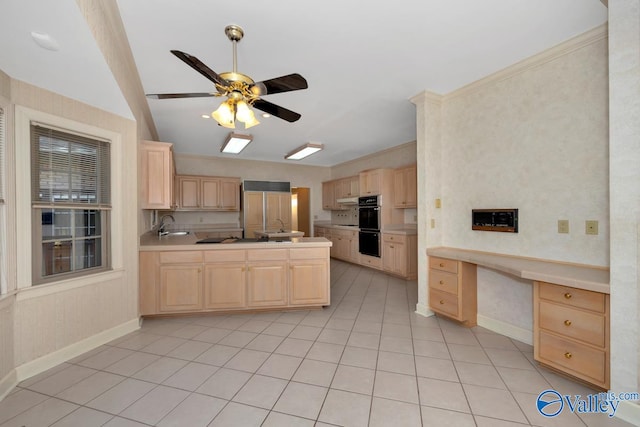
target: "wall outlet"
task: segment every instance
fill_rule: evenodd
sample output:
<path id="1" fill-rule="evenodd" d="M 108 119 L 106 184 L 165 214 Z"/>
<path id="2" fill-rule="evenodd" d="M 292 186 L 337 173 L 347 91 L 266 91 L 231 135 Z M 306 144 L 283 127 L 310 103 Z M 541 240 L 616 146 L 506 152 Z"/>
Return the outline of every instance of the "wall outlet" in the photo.
<path id="1" fill-rule="evenodd" d="M 560 233 L 569 233 L 569 221 L 567 220 L 558 220 L 557 225 L 557 232 Z"/>
<path id="2" fill-rule="evenodd" d="M 598 221 L 596 220 L 586 220 L 585 223 L 585 233 L 588 235 L 598 235 Z"/>

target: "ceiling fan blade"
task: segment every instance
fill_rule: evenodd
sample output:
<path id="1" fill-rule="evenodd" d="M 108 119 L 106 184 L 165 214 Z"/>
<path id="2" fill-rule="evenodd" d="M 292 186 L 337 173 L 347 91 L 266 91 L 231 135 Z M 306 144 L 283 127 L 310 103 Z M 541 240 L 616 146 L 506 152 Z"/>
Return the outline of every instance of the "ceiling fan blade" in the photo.
<path id="1" fill-rule="evenodd" d="M 252 84 L 250 87 L 252 93 L 258 96 L 285 92 L 309 88 L 307 82 L 300 74 L 296 73 L 279 77 Z"/>
<path id="2" fill-rule="evenodd" d="M 194 56 L 188 54 L 177 50 L 171 50 L 171 54 L 172 53 L 201 74 L 206 78 L 211 81 L 222 86 L 228 86 L 229 82 L 221 77 L 198 59 Z"/>
<path id="3" fill-rule="evenodd" d="M 207 93 L 176 93 L 154 94 L 146 94 L 146 97 L 153 99 L 163 99 L 184 98 L 207 97 L 219 96 L 219 94 L 206 92 Z"/>
<path id="4" fill-rule="evenodd" d="M 295 112 L 282 107 L 267 101 L 261 99 L 257 99 L 253 104 L 254 107 L 260 110 L 282 119 L 290 122 L 294 122 L 300 119 L 301 115 Z"/>

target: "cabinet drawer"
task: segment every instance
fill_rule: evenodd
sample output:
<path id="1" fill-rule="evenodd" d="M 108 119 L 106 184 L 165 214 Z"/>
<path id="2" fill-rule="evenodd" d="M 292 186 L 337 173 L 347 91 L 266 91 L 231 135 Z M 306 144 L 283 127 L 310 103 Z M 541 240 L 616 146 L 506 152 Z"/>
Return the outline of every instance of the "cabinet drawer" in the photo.
<path id="1" fill-rule="evenodd" d="M 363 265 L 380 270 L 382 269 L 382 258 L 376 257 L 360 254 L 359 259 L 359 264 Z"/>
<path id="2" fill-rule="evenodd" d="M 199 263 L 203 261 L 203 256 L 201 251 L 161 251 L 159 258 L 160 263 L 164 264 L 169 263 Z"/>
<path id="3" fill-rule="evenodd" d="M 458 276 L 455 274 L 441 271 L 433 269 L 430 269 L 429 274 L 429 288 L 437 290 L 442 291 L 456 295 L 458 294 Z"/>
<path id="4" fill-rule="evenodd" d="M 297 249 L 290 249 L 290 260 L 301 259 L 328 258 L 329 254 L 329 248 L 301 248 Z"/>
<path id="5" fill-rule="evenodd" d="M 539 288 L 539 297 L 541 298 L 576 307 L 604 313 L 605 311 L 605 294 L 574 288 L 542 282 L 538 282 Z"/>
<path id="6" fill-rule="evenodd" d="M 452 273 L 458 273 L 458 262 L 453 260 L 435 257 L 429 257 L 429 268 L 434 269 L 445 271 Z"/>
<path id="7" fill-rule="evenodd" d="M 288 256 L 288 249 L 253 249 L 247 251 L 247 257 L 249 261 L 256 260 L 286 260 Z"/>
<path id="8" fill-rule="evenodd" d="M 402 243 L 406 243 L 406 236 L 402 235 L 392 234 L 387 234 L 383 233 L 383 241 L 390 242 Z"/>
<path id="9" fill-rule="evenodd" d="M 205 251 L 204 256 L 205 262 L 240 262 L 245 261 L 246 255 L 246 251 L 242 250 L 213 250 L 211 251 Z"/>
<path id="10" fill-rule="evenodd" d="M 606 381 L 606 355 L 605 351 L 595 349 L 568 339 L 563 339 L 544 332 L 540 330 L 539 345 L 539 357 L 541 362 L 546 363 L 552 366 L 556 365 L 561 367 L 568 372 L 575 376 L 602 384 Z"/>
<path id="11" fill-rule="evenodd" d="M 579 340 L 601 347 L 605 347 L 605 319 L 604 315 L 597 314 L 584 311 L 573 308 L 544 301 L 540 301 L 539 308 L 539 327 L 555 332 L 559 334 Z"/>
<path id="12" fill-rule="evenodd" d="M 446 292 L 442 292 L 434 289 L 429 289 L 429 295 L 430 307 L 435 311 L 457 318 L 459 317 L 458 310 L 458 300 L 457 296 Z"/>

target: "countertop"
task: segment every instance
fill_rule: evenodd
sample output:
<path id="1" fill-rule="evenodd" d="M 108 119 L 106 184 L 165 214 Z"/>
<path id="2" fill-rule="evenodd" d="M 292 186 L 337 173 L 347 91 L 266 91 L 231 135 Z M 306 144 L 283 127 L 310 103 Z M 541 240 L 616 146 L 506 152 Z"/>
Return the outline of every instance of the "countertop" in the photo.
<path id="1" fill-rule="evenodd" d="M 165 251 L 170 250 L 174 251 L 193 250 L 201 251 L 206 250 L 252 249 L 314 247 L 329 247 L 333 244 L 328 240 L 322 237 L 309 237 L 293 238 L 288 242 L 242 242 L 211 244 L 195 244 L 200 238 L 193 233 L 181 236 L 168 236 L 158 237 L 155 232 L 147 232 L 140 237 L 139 251 Z"/>
<path id="2" fill-rule="evenodd" d="M 531 280 L 540 281 L 608 294 L 610 293 L 610 277 L 608 268 L 558 262 L 550 260 L 536 259 L 500 254 L 445 247 L 427 248 L 427 255 L 467 262 L 510 274 L 517 277 Z"/>
<path id="3" fill-rule="evenodd" d="M 394 225 L 388 225 L 383 228 L 380 232 L 387 234 L 410 235 L 417 235 L 417 226 L 414 224 L 396 224 Z M 360 227 L 356 226 L 334 224 L 321 222 L 317 222 L 313 224 L 315 228 L 321 227 L 325 228 L 342 229 L 358 231 Z"/>

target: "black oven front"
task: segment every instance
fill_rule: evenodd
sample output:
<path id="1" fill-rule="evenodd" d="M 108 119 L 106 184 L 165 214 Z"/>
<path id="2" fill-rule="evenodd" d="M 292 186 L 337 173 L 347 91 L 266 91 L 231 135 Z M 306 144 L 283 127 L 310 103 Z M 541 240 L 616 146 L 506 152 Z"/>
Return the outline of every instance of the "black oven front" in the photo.
<path id="1" fill-rule="evenodd" d="M 380 231 L 380 207 L 378 203 L 378 196 L 359 197 L 358 215 L 359 221 L 359 229 Z"/>
<path id="2" fill-rule="evenodd" d="M 364 255 L 379 257 L 381 256 L 380 251 L 380 233 L 377 231 L 373 231 L 361 230 L 359 233 L 359 252 Z"/>

